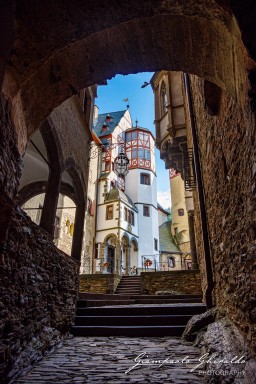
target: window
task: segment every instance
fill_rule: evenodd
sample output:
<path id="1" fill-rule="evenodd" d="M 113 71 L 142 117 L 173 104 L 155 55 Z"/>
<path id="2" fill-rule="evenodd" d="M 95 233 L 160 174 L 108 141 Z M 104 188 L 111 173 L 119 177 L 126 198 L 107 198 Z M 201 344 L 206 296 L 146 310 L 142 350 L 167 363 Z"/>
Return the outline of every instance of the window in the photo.
<path id="1" fill-rule="evenodd" d="M 157 252 L 158 248 L 158 240 L 154 238 L 154 248 Z"/>
<path id="2" fill-rule="evenodd" d="M 138 158 L 143 159 L 144 159 L 144 154 L 145 156 L 144 149 L 140 148 L 139 148 L 138 151 Z"/>
<path id="3" fill-rule="evenodd" d="M 178 227 L 175 227 L 174 230 L 174 234 L 177 235 L 178 233 Z"/>
<path id="4" fill-rule="evenodd" d="M 137 158 L 137 150 L 138 149 L 134 148 L 132 150 L 132 156 L 131 157 L 133 158 Z"/>
<path id="5" fill-rule="evenodd" d="M 146 160 L 150 160 L 150 150 L 145 150 L 145 158 Z"/>
<path id="6" fill-rule="evenodd" d="M 113 205 L 110 205 L 106 207 L 106 220 L 110 220 L 113 219 Z"/>
<path id="7" fill-rule="evenodd" d="M 146 185 L 150 185 L 150 175 L 145 173 L 141 173 L 140 176 L 140 183 Z"/>
<path id="8" fill-rule="evenodd" d="M 164 115 L 167 111 L 167 94 L 166 85 L 164 82 L 161 87 L 161 107 L 162 115 Z"/>
<path id="9" fill-rule="evenodd" d="M 128 223 L 131 223 L 131 212 L 132 211 L 128 210 L 128 221 L 127 219 Z"/>
<path id="10" fill-rule="evenodd" d="M 132 140 L 138 139 L 137 138 L 137 131 L 133 131 L 132 134 Z"/>
<path id="11" fill-rule="evenodd" d="M 126 208 L 124 208 L 124 220 L 128 222 L 129 224 L 134 225 L 134 212 L 130 210 L 129 210 Z"/>
<path id="12" fill-rule="evenodd" d="M 143 205 L 143 216 L 145 216 L 149 217 L 150 216 L 150 212 L 149 207 L 148 205 Z"/>
<path id="13" fill-rule="evenodd" d="M 101 133 L 102 132 L 106 132 L 108 128 L 107 124 L 104 123 L 102 127 Z"/>
<path id="14" fill-rule="evenodd" d="M 178 216 L 184 216 L 184 209 L 182 208 L 183 209 L 178 209 Z"/>
<path id="15" fill-rule="evenodd" d="M 168 260 L 168 267 L 170 268 L 174 268 L 175 266 L 175 258 L 173 257 L 169 257 Z"/>
<path id="16" fill-rule="evenodd" d="M 135 226 L 134 225 L 134 213 L 135 212 L 131 211 L 131 223 L 130 221 L 131 225 Z"/>

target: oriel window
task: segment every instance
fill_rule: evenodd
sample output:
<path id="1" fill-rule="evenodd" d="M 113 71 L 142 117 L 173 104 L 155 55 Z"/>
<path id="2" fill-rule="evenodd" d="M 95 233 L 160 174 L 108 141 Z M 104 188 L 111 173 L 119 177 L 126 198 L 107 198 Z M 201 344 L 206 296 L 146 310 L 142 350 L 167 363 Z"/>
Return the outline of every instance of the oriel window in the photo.
<path id="1" fill-rule="evenodd" d="M 110 205 L 106 207 L 106 220 L 110 220 L 113 219 L 113 205 Z"/>

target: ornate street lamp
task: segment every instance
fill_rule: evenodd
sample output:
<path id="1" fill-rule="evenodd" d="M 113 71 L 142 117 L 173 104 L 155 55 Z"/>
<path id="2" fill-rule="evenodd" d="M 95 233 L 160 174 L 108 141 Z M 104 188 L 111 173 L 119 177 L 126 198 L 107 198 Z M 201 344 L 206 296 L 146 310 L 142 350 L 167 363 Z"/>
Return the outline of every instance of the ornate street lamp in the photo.
<path id="1" fill-rule="evenodd" d="M 124 177 L 129 172 L 128 168 L 129 164 L 129 160 L 127 156 L 125 155 L 123 147 L 121 147 L 120 154 L 115 158 L 114 163 L 114 172 L 120 177 Z"/>
<path id="2" fill-rule="evenodd" d="M 118 147 L 120 148 L 120 152 L 118 156 L 115 158 L 114 163 L 114 171 L 119 177 L 123 177 L 128 174 L 129 170 L 128 171 L 129 164 L 129 160 L 127 156 L 125 155 L 124 151 L 124 147 L 118 143 L 114 144 L 110 144 L 107 142 L 102 145 L 97 145 L 93 142 L 91 142 L 89 150 L 89 159 L 91 159 L 96 158 L 99 154 L 108 150 L 111 149 Z"/>

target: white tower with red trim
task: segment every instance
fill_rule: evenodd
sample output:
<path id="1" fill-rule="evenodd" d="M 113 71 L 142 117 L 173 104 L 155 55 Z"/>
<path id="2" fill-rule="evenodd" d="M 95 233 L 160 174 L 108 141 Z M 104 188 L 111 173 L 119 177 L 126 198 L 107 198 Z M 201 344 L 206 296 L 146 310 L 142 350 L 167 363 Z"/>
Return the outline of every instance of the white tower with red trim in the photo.
<path id="1" fill-rule="evenodd" d="M 155 167 L 155 139 L 153 135 L 148 129 L 137 126 L 133 127 L 129 110 L 100 114 L 93 130 L 104 144 L 109 144 L 102 155 L 101 164 L 101 174 L 98 181 L 98 195 L 96 241 L 97 247 L 101 249 L 100 254 L 104 261 L 108 260 L 108 254 L 114 246 L 108 242 L 109 236 L 115 240 L 115 268 L 117 272 L 121 264 L 125 265 L 126 273 L 135 267 L 139 269 L 145 267 L 144 263 L 148 258 L 152 264 L 148 266 L 154 269 L 154 261 L 159 262 L 159 239 L 156 178 Z M 114 160 L 118 154 L 121 146 L 124 147 L 125 153 L 129 159 L 129 173 L 123 178 L 118 178 L 114 171 Z M 117 250 L 120 242 L 121 248 L 119 256 Z M 117 255 L 119 258 L 119 267 Z"/>
<path id="2" fill-rule="evenodd" d="M 129 172 L 125 179 L 125 191 L 134 203 L 138 210 L 138 224 L 139 238 L 138 261 L 137 265 L 140 269 L 147 259 L 158 262 L 159 260 L 159 229 L 158 220 L 157 197 L 157 186 L 155 166 L 155 139 L 152 133 L 146 128 L 136 126 L 126 130 L 125 135 L 125 152 L 130 161 L 129 168 Z M 151 264 L 151 269 L 155 266 Z"/>

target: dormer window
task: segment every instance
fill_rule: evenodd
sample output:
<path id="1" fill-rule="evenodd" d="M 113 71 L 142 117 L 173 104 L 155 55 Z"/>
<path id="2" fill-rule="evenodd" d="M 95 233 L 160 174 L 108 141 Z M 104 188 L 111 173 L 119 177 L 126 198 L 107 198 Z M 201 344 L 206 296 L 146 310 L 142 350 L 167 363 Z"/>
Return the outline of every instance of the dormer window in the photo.
<path id="1" fill-rule="evenodd" d="M 107 124 L 105 122 L 102 126 L 102 128 L 101 132 L 106 132 L 108 128 Z"/>
<path id="2" fill-rule="evenodd" d="M 106 117 L 106 122 L 111 122 L 112 118 L 109 113 Z"/>

